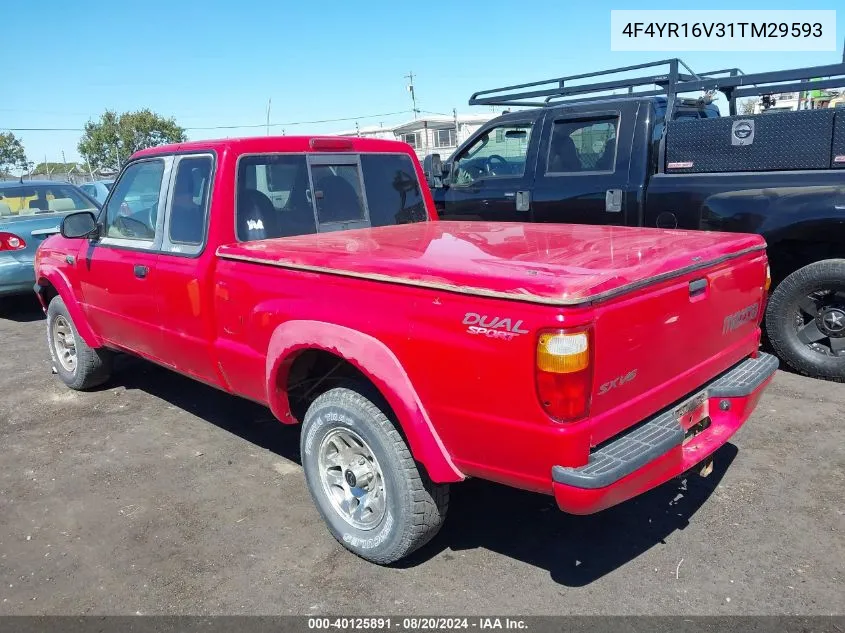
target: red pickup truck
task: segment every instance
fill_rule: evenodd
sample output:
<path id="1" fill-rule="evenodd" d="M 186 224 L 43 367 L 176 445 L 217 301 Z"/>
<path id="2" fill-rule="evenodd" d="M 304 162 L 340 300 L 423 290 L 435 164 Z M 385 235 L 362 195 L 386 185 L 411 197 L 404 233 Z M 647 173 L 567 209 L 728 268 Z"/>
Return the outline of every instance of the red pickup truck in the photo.
<path id="1" fill-rule="evenodd" d="M 580 514 L 598 512 L 696 468 L 706 470 L 712 455 L 747 419 L 778 366 L 775 357 L 757 351 L 768 279 L 764 240 L 760 236 L 619 227 L 438 221 L 419 163 L 405 143 L 354 138 L 266 137 L 181 144 L 140 151 L 124 167 L 98 217 L 86 211 L 66 216 L 59 235 L 46 239 L 36 255 L 37 292 L 47 314 L 48 343 L 57 375 L 72 389 L 88 389 L 108 380 L 114 352 L 133 353 L 225 391 L 267 405 L 282 423 L 302 423 L 301 456 L 309 491 L 334 536 L 351 551 L 378 564 L 396 561 L 431 539 L 445 519 L 451 483 L 475 476 L 554 496 L 561 510 Z"/>

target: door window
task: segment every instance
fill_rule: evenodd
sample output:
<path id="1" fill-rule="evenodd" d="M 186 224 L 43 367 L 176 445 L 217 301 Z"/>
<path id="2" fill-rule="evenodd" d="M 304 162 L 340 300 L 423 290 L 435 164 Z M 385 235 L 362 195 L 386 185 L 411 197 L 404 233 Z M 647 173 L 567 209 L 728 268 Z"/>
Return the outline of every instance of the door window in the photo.
<path id="1" fill-rule="evenodd" d="M 452 173 L 452 183 L 456 185 L 466 185 L 481 179 L 493 177 L 521 177 L 524 172 L 532 125 L 529 121 L 498 126 L 485 131 L 480 135 L 453 160 Z"/>
<path id="2" fill-rule="evenodd" d="M 159 197 L 165 165 L 163 160 L 151 160 L 133 163 L 126 168 L 118 181 L 105 209 L 105 237 L 152 243 L 155 239 Z"/>
<path id="3" fill-rule="evenodd" d="M 170 208 L 169 226 L 167 235 L 170 243 L 166 250 L 173 252 L 196 253 L 200 251 L 204 239 L 207 217 L 213 160 L 211 156 L 185 156 L 180 158 L 177 165 Z"/>
<path id="4" fill-rule="evenodd" d="M 615 165 L 617 141 L 618 117 L 613 116 L 596 119 L 567 119 L 554 122 L 549 148 L 547 173 L 613 172 Z"/>

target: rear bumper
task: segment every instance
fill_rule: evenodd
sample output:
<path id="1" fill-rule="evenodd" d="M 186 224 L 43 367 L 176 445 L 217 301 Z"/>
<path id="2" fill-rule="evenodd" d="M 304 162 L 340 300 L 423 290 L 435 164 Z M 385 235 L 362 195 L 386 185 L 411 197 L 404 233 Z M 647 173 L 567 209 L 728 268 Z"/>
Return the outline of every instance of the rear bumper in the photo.
<path id="1" fill-rule="evenodd" d="M 32 287 L 35 279 L 33 259 L 29 255 L 23 256 L 16 253 L 4 253 L 5 257 L 0 258 L 0 296 L 16 294 L 24 294 L 32 291 Z"/>
<path id="2" fill-rule="evenodd" d="M 655 487 L 695 466 L 728 441 L 751 414 L 765 388 L 777 369 L 779 361 L 773 356 L 761 353 L 757 358 L 746 359 L 692 394 L 707 391 L 710 425 L 684 444 L 686 433 L 676 418 L 673 406 L 617 436 L 592 451 L 588 463 L 580 468 L 552 467 L 553 492 L 558 505 L 564 511 L 575 514 L 590 514 L 622 502 Z"/>

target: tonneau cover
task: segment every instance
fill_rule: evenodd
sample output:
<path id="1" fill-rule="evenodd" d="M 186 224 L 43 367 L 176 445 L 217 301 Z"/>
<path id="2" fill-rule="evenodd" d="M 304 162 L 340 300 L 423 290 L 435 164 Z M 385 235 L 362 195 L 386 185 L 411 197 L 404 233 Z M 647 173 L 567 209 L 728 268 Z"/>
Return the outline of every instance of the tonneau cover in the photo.
<path id="1" fill-rule="evenodd" d="M 759 235 L 581 225 L 439 221 L 290 237 L 221 246 L 216 253 L 222 258 L 452 291 L 554 305 L 575 305 L 603 300 L 661 280 L 765 248 L 765 242 Z"/>

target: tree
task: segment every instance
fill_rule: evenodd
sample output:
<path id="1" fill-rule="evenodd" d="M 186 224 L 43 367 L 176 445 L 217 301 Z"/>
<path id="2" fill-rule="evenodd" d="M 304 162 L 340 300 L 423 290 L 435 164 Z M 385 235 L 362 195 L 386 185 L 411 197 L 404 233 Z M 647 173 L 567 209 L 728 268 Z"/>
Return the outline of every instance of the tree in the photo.
<path id="1" fill-rule="evenodd" d="M 30 166 L 27 162 L 25 152 L 21 142 L 12 132 L 0 133 L 0 173 L 8 174 L 11 169 L 25 170 Z"/>
<path id="2" fill-rule="evenodd" d="M 168 143 L 184 142 L 186 138 L 184 129 L 177 125 L 174 118 L 165 118 L 147 109 L 134 112 L 128 112 L 121 114 L 108 110 L 101 116 L 98 122 L 88 121 L 77 149 L 93 168 L 118 168 L 130 155 L 139 150 Z"/>
<path id="3" fill-rule="evenodd" d="M 32 171 L 33 175 L 44 175 L 56 173 L 68 173 L 72 172 L 74 168 L 79 168 L 78 164 L 74 162 L 61 163 L 57 162 L 46 162 L 48 163 L 41 162 L 36 165 Z"/>
<path id="4" fill-rule="evenodd" d="M 756 103 L 756 99 L 746 99 L 740 103 L 739 113 L 743 115 L 750 115 L 754 114 L 755 107 Z"/>

